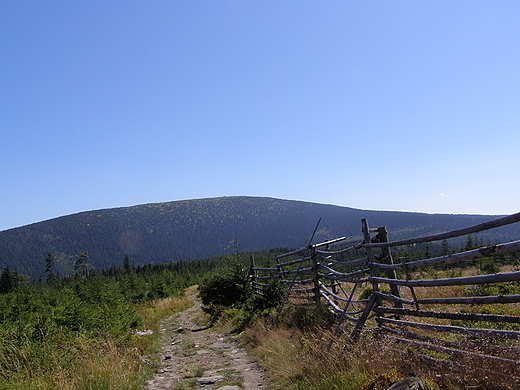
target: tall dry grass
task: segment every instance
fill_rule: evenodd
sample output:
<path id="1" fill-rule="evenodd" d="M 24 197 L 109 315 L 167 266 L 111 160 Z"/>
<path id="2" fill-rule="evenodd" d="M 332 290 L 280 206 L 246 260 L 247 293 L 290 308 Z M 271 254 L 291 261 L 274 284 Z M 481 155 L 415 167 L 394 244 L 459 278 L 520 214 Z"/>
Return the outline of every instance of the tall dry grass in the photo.
<path id="1" fill-rule="evenodd" d="M 331 330 L 317 327 L 304 331 L 297 328 L 284 326 L 272 327 L 269 320 L 260 319 L 243 332 L 243 339 L 262 366 L 266 369 L 274 389 L 363 390 L 386 390 L 394 383 L 410 376 L 419 376 L 428 390 L 450 389 L 457 390 L 477 389 L 481 390 L 488 389 L 498 390 L 515 389 L 517 384 L 509 384 L 502 379 L 481 370 L 486 368 L 481 361 L 470 358 L 464 360 L 461 365 L 452 366 L 449 362 L 444 366 L 433 365 L 420 354 L 427 352 L 409 348 L 404 349 L 393 341 L 375 332 L 364 332 L 358 342 L 352 343 L 348 342 L 349 329 L 342 335 L 336 338 L 330 351 L 326 351 L 332 336 Z"/>
<path id="2" fill-rule="evenodd" d="M 149 303 L 141 305 L 138 310 L 139 315 L 143 321 L 144 327 L 148 329 L 157 328 L 159 321 L 175 313 L 186 309 L 193 305 L 186 295 L 183 298 L 171 297 L 153 301 Z"/>
<path id="3" fill-rule="evenodd" d="M 345 348 L 345 340 L 337 340 L 328 353 L 326 349 L 332 337 L 332 331 L 316 328 L 311 332 L 304 332 L 295 328 L 288 328 L 284 327 L 272 328 L 267 321 L 257 321 L 254 325 L 245 331 L 243 336 L 245 341 L 250 345 L 252 352 L 259 360 L 268 373 L 273 387 L 279 389 L 358 390 L 385 390 L 393 383 L 407 376 L 412 370 L 411 366 L 403 364 L 403 360 L 393 351 L 390 344 L 379 340 L 372 336 L 364 336 L 359 343 Z"/>
<path id="4" fill-rule="evenodd" d="M 419 350 L 395 345 L 391 340 L 373 332 L 364 332 L 361 339 L 355 344 L 348 344 L 347 337 L 351 331 L 346 324 L 345 334 L 337 339 L 329 353 L 324 353 L 332 337 L 330 328 L 309 327 L 305 332 L 295 327 L 297 310 L 284 308 L 282 326 L 272 327 L 268 320 L 260 320 L 244 332 L 244 339 L 267 370 L 276 389 L 315 389 L 330 390 L 334 389 L 355 390 L 386 390 L 392 383 L 411 375 L 420 376 L 428 389 L 488 389 L 501 390 L 518 388 L 518 383 L 511 383 L 492 373 L 489 361 L 470 356 L 457 362 L 449 355 L 426 350 Z M 466 305 L 452 305 L 447 308 L 441 305 L 433 305 L 427 308 L 435 311 L 474 312 L 483 312 L 501 314 L 518 315 L 518 305 L 514 304 L 493 305 L 473 307 Z M 465 297 L 468 293 L 463 286 L 448 286 L 444 287 L 415 287 L 415 293 L 418 298 L 453 297 Z M 451 277 L 477 275 L 479 271 L 476 267 L 437 271 L 436 277 Z M 427 330 L 415 330 L 419 334 L 453 341 L 466 338 L 448 333 L 440 335 Z M 453 320 L 413 318 L 416 322 L 425 321 L 434 324 L 464 326 Z M 411 291 L 407 288 L 401 288 L 402 297 L 412 299 Z M 374 318 L 366 323 L 369 329 L 377 326 Z M 446 364 L 432 360 L 428 357 L 447 359 Z M 498 328 L 510 329 L 513 325 L 504 324 Z M 502 357 L 518 360 L 518 355 L 512 357 L 508 356 Z M 500 326 L 495 324 L 483 324 L 487 326 Z M 364 293 L 361 287 L 357 295 Z M 422 278 L 417 273 L 414 278 Z M 504 272 L 508 271 L 507 267 L 503 267 Z"/>
<path id="5" fill-rule="evenodd" d="M 45 358 L 37 362 L 21 361 L 17 372 L 10 372 L 8 381 L 0 381 L 0 389 L 6 389 L 81 390 L 79 389 L 108 390 L 140 389 L 144 383 L 145 377 L 140 356 L 134 348 L 118 346 L 108 338 L 101 342 L 95 339 L 85 338 L 80 335 L 71 343 L 54 348 L 46 349 L 42 352 L 46 354 Z M 25 350 L 18 354 L 19 358 L 35 352 Z"/>

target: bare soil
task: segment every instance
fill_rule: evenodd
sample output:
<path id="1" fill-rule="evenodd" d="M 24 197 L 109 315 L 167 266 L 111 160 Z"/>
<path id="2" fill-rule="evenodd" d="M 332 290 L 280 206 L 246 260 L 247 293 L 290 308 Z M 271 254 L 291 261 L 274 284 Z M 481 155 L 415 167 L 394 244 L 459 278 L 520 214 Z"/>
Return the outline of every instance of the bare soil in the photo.
<path id="1" fill-rule="evenodd" d="M 269 388 L 263 371 L 239 344 L 237 338 L 232 336 L 218 333 L 213 329 L 200 325 L 202 315 L 201 306 L 194 289 L 189 289 L 188 297 L 194 304 L 191 308 L 170 317 L 163 321 L 160 326 L 162 335 L 161 348 L 159 353 L 160 365 L 154 378 L 150 380 L 146 388 L 148 390 L 171 389 L 177 390 L 200 389 L 214 389 L 231 390 L 235 389 L 258 390 L 268 390 Z"/>

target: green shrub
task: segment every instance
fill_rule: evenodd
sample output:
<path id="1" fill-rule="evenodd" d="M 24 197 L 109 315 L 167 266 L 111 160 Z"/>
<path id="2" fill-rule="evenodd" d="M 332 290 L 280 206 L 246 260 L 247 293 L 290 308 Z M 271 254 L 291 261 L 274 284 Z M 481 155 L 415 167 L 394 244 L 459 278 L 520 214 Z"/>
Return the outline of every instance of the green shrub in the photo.
<path id="1" fill-rule="evenodd" d="M 492 274 L 499 273 L 500 271 L 500 266 L 496 263 L 494 259 L 490 257 L 486 257 L 479 260 L 478 264 L 479 270 L 482 274 Z"/>
<path id="2" fill-rule="evenodd" d="M 251 310 L 257 311 L 260 310 L 264 310 L 272 308 L 279 306 L 283 297 L 284 293 L 281 284 L 277 278 L 271 278 L 267 283 L 262 292 L 263 295 L 253 294 L 251 305 Z"/>
<path id="3" fill-rule="evenodd" d="M 360 295 L 360 299 L 368 299 L 372 297 L 373 290 L 372 286 L 369 286 L 365 288 Z M 379 290 L 382 293 L 389 295 L 391 295 L 391 290 L 387 287 L 380 287 Z"/>
<path id="4" fill-rule="evenodd" d="M 240 263 L 233 263 L 227 268 L 222 269 L 212 275 L 204 282 L 199 287 L 200 297 L 204 305 L 217 305 L 226 307 L 230 307 L 247 301 L 252 292 L 248 276 Z"/>

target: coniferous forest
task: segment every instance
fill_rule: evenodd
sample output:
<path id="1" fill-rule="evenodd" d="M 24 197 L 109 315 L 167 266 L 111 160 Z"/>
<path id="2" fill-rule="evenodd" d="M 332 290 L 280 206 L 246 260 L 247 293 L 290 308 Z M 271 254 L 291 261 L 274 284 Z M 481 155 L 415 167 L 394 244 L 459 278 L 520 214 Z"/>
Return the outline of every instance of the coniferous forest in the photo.
<path id="1" fill-rule="evenodd" d="M 491 220 L 496 217 L 477 215 L 451 215 L 362 210 L 345 207 L 289 200 L 255 197 L 224 197 L 149 204 L 130 207 L 99 210 L 70 215 L 0 232 L 0 269 L 7 267 L 12 271 L 26 274 L 35 279 L 44 276 L 44 260 L 49 252 L 53 255 L 55 272 L 63 276 L 73 273 L 80 264 L 76 264 L 81 255 L 88 252 L 88 270 L 101 270 L 120 265 L 123 257 L 128 254 L 135 265 L 186 261 L 233 253 L 235 242 L 240 242 L 242 251 L 259 251 L 283 247 L 297 248 L 306 244 L 317 223 L 321 219 L 315 235 L 315 242 L 343 236 L 358 241 L 361 236 L 361 218 L 367 218 L 372 227 L 386 226 L 391 240 L 452 230 Z M 486 242 L 505 241 L 520 236 L 520 227 L 513 225 L 496 230 L 491 237 L 485 231 L 479 235 Z"/>

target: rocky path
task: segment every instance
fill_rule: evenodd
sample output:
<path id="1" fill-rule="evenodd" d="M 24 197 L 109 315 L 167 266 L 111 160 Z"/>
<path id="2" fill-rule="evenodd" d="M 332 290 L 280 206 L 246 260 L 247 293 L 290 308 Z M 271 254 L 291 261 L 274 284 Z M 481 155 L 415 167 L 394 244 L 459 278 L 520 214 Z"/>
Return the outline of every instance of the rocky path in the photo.
<path id="1" fill-rule="evenodd" d="M 201 313 L 200 304 L 193 289 L 188 296 L 193 302 L 194 306 L 161 322 L 162 346 L 159 356 L 161 365 L 155 376 L 147 385 L 146 390 L 157 390 L 161 389 L 184 390 L 198 388 L 211 390 L 215 389 L 228 390 L 265 390 L 269 388 L 264 377 L 264 373 L 246 352 L 232 337 L 218 334 L 211 328 L 202 327 L 196 323 Z"/>

